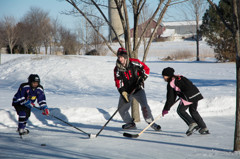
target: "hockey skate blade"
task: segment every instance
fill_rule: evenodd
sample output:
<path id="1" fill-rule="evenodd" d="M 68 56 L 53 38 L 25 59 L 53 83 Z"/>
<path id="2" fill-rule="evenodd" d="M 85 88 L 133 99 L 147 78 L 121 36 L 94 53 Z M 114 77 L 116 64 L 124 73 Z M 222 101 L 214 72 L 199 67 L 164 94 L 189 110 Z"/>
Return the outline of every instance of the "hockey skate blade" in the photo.
<path id="1" fill-rule="evenodd" d="M 89 138 L 91 139 L 96 138 L 96 135 L 92 134 L 89 134 Z"/>
<path id="2" fill-rule="evenodd" d="M 123 133 L 123 136 L 131 138 L 136 138 L 140 136 L 137 134 L 135 134 Z"/>

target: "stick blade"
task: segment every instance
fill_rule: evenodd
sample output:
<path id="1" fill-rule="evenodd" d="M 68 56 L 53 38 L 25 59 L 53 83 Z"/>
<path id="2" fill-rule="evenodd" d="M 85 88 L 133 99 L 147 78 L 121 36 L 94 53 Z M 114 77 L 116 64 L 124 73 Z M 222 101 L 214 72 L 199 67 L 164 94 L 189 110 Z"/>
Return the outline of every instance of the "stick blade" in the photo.
<path id="1" fill-rule="evenodd" d="M 131 138 L 136 138 L 140 136 L 137 134 L 135 134 L 123 133 L 123 136 Z"/>
<path id="2" fill-rule="evenodd" d="M 96 138 L 97 136 L 93 134 L 90 134 L 88 135 L 90 139 Z"/>

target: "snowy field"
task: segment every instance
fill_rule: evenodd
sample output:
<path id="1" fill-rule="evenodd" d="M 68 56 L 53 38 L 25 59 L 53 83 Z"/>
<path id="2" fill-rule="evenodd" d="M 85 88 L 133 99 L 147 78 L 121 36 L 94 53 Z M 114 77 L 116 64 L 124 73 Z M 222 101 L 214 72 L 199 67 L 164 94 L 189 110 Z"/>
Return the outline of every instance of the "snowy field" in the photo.
<path id="1" fill-rule="evenodd" d="M 87 56 L 21 55 L 1 55 L 0 76 L 0 112 L 1 116 L 0 123 L 0 158 L 4 159 L 8 158 L 13 159 L 25 158 L 29 159 L 52 158 L 65 158 L 110 159 L 116 158 L 121 159 L 125 158 L 130 159 L 134 158 L 139 159 L 216 159 L 240 159 L 240 152 L 232 152 L 234 139 L 235 115 L 235 100 L 236 86 L 235 63 L 215 63 L 212 58 L 203 59 L 199 63 L 191 59 L 186 59 L 179 61 L 161 61 L 160 59 L 170 53 L 182 49 L 188 49 L 194 51 L 195 47 L 194 43 L 188 42 L 169 42 L 167 43 L 155 43 L 150 51 L 149 57 L 146 63 L 151 68 L 151 73 L 145 84 L 145 89 L 150 107 L 151 107 L 154 118 L 161 113 L 166 97 L 166 84 L 161 76 L 162 69 L 169 66 L 175 68 L 177 74 L 182 74 L 192 80 L 194 84 L 198 86 L 204 97 L 199 103 L 198 109 L 206 123 L 210 131 L 211 135 L 201 135 L 197 132 L 189 137 L 185 135 L 187 128 L 185 124 L 176 113 L 177 105 L 173 106 L 170 112 L 163 118 L 161 118 L 156 122 L 162 126 L 162 132 L 155 132 L 150 128 L 139 137 L 134 139 L 124 137 L 122 134 L 125 132 L 136 134 L 142 131 L 147 126 L 141 115 L 141 122 L 137 123 L 137 130 L 123 131 L 121 127 L 123 123 L 118 113 L 97 138 L 91 139 L 85 134 L 52 117 L 43 116 L 39 110 L 33 108 L 31 116 L 27 127 L 30 131 L 30 134 L 20 139 L 16 131 L 17 127 L 17 116 L 15 111 L 11 104 L 12 98 L 21 83 L 26 82 L 29 74 L 34 73 L 39 75 L 46 94 L 48 106 L 51 114 L 60 118 L 88 133 L 97 134 L 101 128 L 107 121 L 117 108 L 119 94 L 115 86 L 113 75 L 113 68 L 115 67 L 116 57 L 112 56 L 103 56 L 99 57 Z M 200 49 L 208 54 L 213 51 L 204 43 L 201 43 Z M 43 144 L 47 146 L 40 146 Z"/>

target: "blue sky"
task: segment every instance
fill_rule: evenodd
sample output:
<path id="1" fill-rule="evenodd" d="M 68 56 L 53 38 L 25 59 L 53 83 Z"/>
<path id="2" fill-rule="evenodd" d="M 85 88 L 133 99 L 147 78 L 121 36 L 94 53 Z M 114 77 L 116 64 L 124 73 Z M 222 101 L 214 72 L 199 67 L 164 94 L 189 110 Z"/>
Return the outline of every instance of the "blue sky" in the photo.
<path id="1" fill-rule="evenodd" d="M 70 29 L 74 29 L 78 23 L 78 19 L 75 17 L 67 15 L 61 14 L 61 12 L 66 10 L 70 10 L 72 9 L 71 5 L 66 2 L 63 0 L 0 0 L 0 19 L 4 16 L 14 16 L 18 22 L 30 9 L 30 7 L 37 7 L 42 9 L 45 11 L 49 12 L 50 17 L 53 18 L 58 18 L 58 19 L 63 25 L 64 26 Z M 175 13 L 175 9 L 172 7 L 173 8 L 169 8 L 168 13 L 165 17 L 167 18 L 164 18 L 171 21 L 182 20 L 181 16 Z M 214 0 L 215 4 L 219 2 L 219 0 Z M 171 15 L 176 15 L 174 16 L 169 16 Z"/>
<path id="2" fill-rule="evenodd" d="M 30 9 L 30 7 L 37 7 L 42 9 L 47 12 L 49 12 L 50 17 L 53 18 L 58 18 L 58 19 L 62 24 L 68 28 L 73 29 L 75 28 L 75 26 L 77 19 L 76 17 L 61 14 L 62 11 L 67 10 L 71 10 L 72 7 L 67 2 L 60 0 L 0 0 L 0 19 L 4 16 L 14 16 L 18 22 Z"/>

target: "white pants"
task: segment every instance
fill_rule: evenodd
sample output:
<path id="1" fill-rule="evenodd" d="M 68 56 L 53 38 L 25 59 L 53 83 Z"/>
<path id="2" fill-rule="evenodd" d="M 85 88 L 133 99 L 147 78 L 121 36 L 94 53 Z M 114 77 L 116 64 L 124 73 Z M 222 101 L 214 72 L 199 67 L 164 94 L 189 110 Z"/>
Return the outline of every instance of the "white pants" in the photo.
<path id="1" fill-rule="evenodd" d="M 133 118 L 130 116 L 129 112 L 128 112 L 132 102 L 133 98 L 135 98 L 139 103 L 141 107 L 142 113 L 145 120 L 148 124 L 152 122 L 154 120 L 152 115 L 151 110 L 147 102 L 146 94 L 145 93 L 144 89 L 142 89 L 133 94 L 128 96 L 129 100 L 129 103 L 126 102 L 121 95 L 120 95 L 118 107 L 119 108 L 119 113 L 125 123 L 131 123 L 133 122 Z"/>

